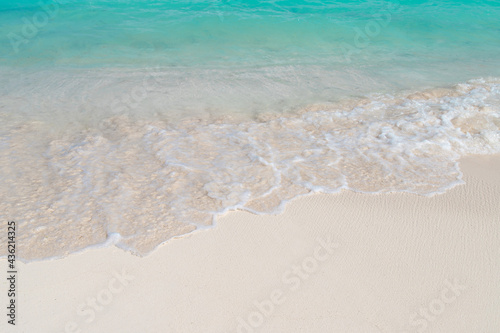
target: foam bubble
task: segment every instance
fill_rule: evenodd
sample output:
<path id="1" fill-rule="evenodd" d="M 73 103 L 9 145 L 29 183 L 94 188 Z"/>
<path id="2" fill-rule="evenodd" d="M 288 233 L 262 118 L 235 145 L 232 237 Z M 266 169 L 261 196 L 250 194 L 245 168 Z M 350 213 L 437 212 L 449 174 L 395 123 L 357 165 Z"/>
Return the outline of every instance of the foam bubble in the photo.
<path id="1" fill-rule="evenodd" d="M 263 117 L 258 120 L 230 121 L 197 121 L 193 119 L 174 123 L 158 119 L 138 120 L 123 115 L 107 117 L 96 126 L 78 130 L 51 131 L 51 122 L 14 120 L 5 122 L 1 131 L 0 152 L 1 183 L 0 190 L 0 213 L 2 219 L 15 219 L 23 232 L 19 234 L 20 256 L 25 259 L 37 259 L 65 255 L 92 245 L 108 242 L 141 255 L 148 253 L 161 243 L 173 237 L 211 226 L 217 216 L 231 210 L 240 209 L 263 214 L 278 212 L 286 201 L 313 192 L 334 193 L 344 189 L 370 193 L 407 192 L 425 195 L 440 193 L 462 182 L 457 160 L 466 154 L 492 154 L 500 152 L 500 80 L 474 80 L 448 89 L 435 89 L 402 96 L 379 95 L 334 106 L 314 105 L 297 114 Z"/>

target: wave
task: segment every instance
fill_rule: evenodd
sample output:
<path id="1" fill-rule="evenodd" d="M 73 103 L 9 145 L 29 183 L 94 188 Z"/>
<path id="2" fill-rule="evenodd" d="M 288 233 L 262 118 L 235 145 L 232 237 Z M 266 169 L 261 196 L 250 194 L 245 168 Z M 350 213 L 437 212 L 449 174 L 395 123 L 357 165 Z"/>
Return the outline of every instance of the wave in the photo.
<path id="1" fill-rule="evenodd" d="M 457 159 L 468 154 L 494 154 L 500 152 L 500 78 L 474 80 L 448 88 L 440 88 L 395 95 L 381 94 L 331 105 L 311 105 L 297 113 L 284 115 L 260 114 L 257 119 L 232 121 L 223 117 L 213 120 L 191 118 L 183 121 L 171 122 L 159 119 L 134 119 L 125 115 L 111 115 L 95 126 L 62 132 L 39 120 L 12 121 L 5 115 L 0 144 L 0 213 L 2 219 L 15 219 L 21 231 L 19 238 L 19 256 L 26 260 L 63 256 L 107 241 L 139 255 L 145 255 L 170 238 L 212 226 L 218 216 L 232 210 L 244 210 L 259 214 L 274 214 L 280 212 L 288 200 L 311 193 L 335 193 L 344 189 L 368 193 L 407 192 L 422 195 L 436 195 L 463 182 Z"/>

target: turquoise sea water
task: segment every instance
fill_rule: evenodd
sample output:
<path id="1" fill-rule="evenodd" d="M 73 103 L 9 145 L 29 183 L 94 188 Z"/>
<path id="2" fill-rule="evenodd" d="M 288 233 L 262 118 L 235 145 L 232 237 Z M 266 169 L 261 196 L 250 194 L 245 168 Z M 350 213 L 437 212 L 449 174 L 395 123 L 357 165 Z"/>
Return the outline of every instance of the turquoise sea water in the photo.
<path id="1" fill-rule="evenodd" d="M 44 69 L 121 67 L 143 68 L 157 66 L 188 74 L 186 80 L 216 85 L 215 93 L 222 95 L 233 81 L 227 70 L 245 71 L 246 75 L 255 74 L 253 81 L 240 76 L 233 79 L 235 84 L 252 87 L 265 79 L 274 84 L 300 85 L 312 102 L 320 102 L 358 93 L 385 92 L 403 88 L 417 88 L 451 84 L 485 76 L 498 76 L 500 69 L 500 3 L 495 1 L 236 1 L 122 1 L 23 0 L 14 2 L 0 1 L 0 65 L 4 67 Z M 210 70 L 210 81 L 203 77 L 201 70 Z"/>
<path id="2" fill-rule="evenodd" d="M 0 0 L 0 189 L 0 219 L 17 219 L 25 231 L 22 258 L 31 259 L 62 255 L 108 240 L 142 255 L 169 238 L 211 225 L 218 215 L 235 208 L 260 213 L 278 212 L 287 200 L 312 192 L 337 192 L 343 188 L 364 192 L 410 192 L 425 195 L 440 193 L 462 181 L 457 159 L 467 154 L 500 153 L 500 2 L 492 1 L 140 1 Z"/>
<path id="3" fill-rule="evenodd" d="M 382 69 L 397 66 L 408 70 L 451 62 L 464 65 L 466 71 L 475 70 L 482 73 L 498 68 L 500 3 L 495 1 L 257 1 L 47 1 L 0 2 L 2 63 L 6 65 L 80 66 L 151 66 L 152 62 L 163 65 L 212 67 L 221 66 L 268 66 L 274 64 L 319 64 L 342 69 L 351 59 L 352 65 Z M 19 37 L 28 42 L 18 42 L 15 36 Z M 32 29 L 28 28 L 26 22 L 33 23 Z"/>

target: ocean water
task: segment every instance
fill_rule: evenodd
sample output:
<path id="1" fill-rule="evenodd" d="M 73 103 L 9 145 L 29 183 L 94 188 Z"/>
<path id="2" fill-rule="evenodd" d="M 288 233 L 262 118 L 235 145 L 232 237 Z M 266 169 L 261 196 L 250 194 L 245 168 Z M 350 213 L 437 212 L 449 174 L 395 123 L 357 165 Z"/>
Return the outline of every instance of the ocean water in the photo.
<path id="1" fill-rule="evenodd" d="M 336 193 L 343 189 L 369 193 L 404 192 L 434 196 L 462 182 L 458 158 L 470 154 L 500 153 L 500 5 L 498 1 L 185 1 L 152 1 L 0 0 L 0 219 L 19 223 L 19 255 L 26 260 L 63 256 L 91 246 L 114 244 L 143 256 L 172 237 L 215 225 L 216 217 L 235 208 L 265 214 L 281 212 L 287 200 L 314 192 Z"/>

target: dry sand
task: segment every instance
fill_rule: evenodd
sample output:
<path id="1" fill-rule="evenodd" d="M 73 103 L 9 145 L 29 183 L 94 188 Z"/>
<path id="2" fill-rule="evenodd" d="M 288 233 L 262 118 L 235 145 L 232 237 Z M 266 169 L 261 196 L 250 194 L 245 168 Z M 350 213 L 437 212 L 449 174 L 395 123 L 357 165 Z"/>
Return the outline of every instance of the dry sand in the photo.
<path id="1" fill-rule="evenodd" d="M 2 278 L 0 298 L 4 314 L 0 324 L 0 332 L 207 332 L 402 332 L 499 333 L 500 326 L 500 156 L 478 157 L 472 156 L 461 161 L 467 184 L 430 198 L 407 194 L 370 195 L 347 192 L 336 195 L 315 195 L 293 201 L 280 216 L 258 216 L 243 212 L 232 212 L 221 218 L 215 228 L 170 241 L 145 258 L 136 257 L 117 248 L 94 249 L 59 260 L 19 264 L 17 327 L 7 325 L 6 279 Z M 5 275 L 7 261 L 3 259 L 0 264 Z"/>

